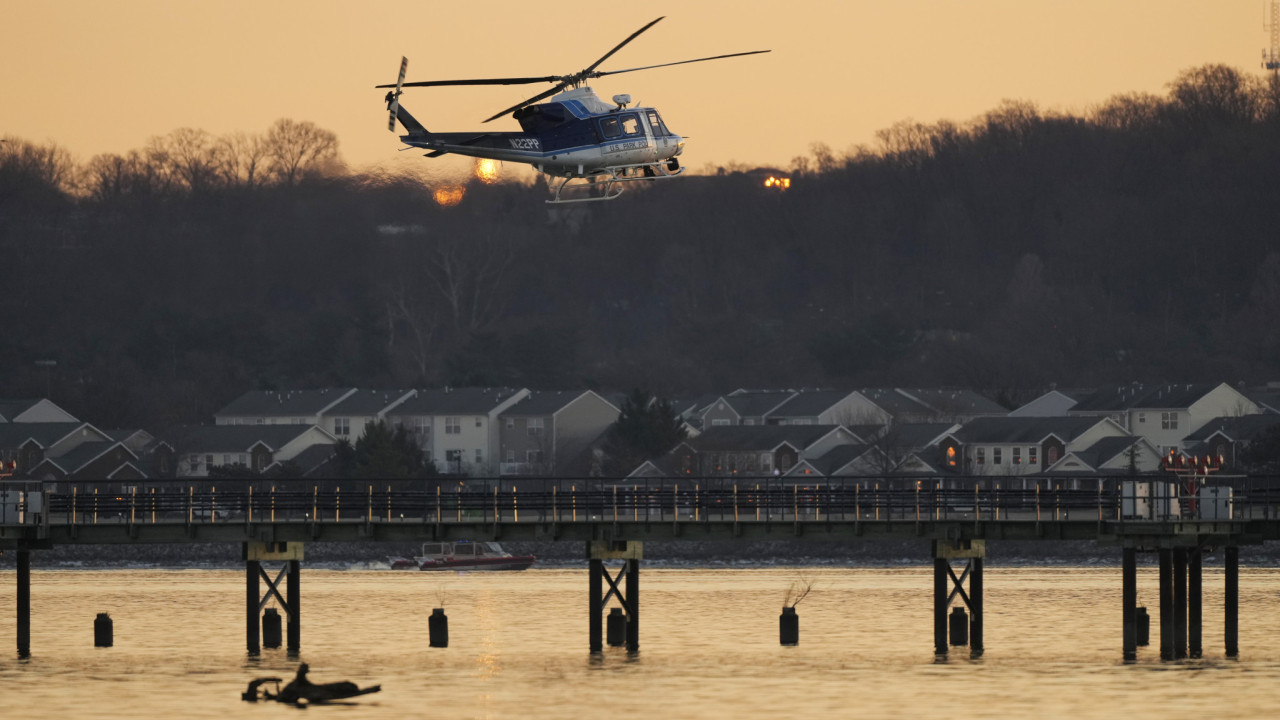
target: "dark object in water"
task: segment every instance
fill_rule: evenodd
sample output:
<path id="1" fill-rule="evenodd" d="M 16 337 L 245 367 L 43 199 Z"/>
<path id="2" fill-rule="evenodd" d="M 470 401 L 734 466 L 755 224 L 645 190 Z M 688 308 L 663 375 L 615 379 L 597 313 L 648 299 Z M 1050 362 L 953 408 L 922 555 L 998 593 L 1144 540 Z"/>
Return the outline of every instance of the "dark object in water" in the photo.
<path id="1" fill-rule="evenodd" d="M 259 678 L 251 681 L 242 696 L 243 700 L 253 702 L 261 699 L 293 704 L 320 704 L 381 691 L 380 684 L 361 689 L 354 683 L 345 681 L 321 684 L 312 683 L 306 678 L 309 668 L 306 663 L 302 663 L 298 669 L 296 677 L 282 688 L 279 688 L 280 678 Z M 275 692 L 260 687 L 267 683 L 275 683 Z"/>

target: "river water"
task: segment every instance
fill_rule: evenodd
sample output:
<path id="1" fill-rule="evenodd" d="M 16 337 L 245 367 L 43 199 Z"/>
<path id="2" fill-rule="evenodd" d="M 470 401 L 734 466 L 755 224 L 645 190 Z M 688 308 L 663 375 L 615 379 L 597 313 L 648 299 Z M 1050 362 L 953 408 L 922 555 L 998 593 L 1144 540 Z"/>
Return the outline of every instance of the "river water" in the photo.
<path id="1" fill-rule="evenodd" d="M 302 570 L 302 649 L 296 661 L 281 648 L 249 659 L 244 648 L 243 570 L 33 570 L 31 658 L 16 657 L 15 572 L 0 572 L 0 632 L 8 650 L 0 655 L 0 718 L 295 717 L 299 709 L 274 703 L 246 704 L 238 695 L 257 676 L 292 677 L 299 660 L 309 663 L 314 682 L 345 680 L 384 688 L 347 705 L 309 708 L 308 716 L 486 718 L 775 718 L 959 716 L 969 718 L 1275 718 L 1280 683 L 1280 570 L 1241 568 L 1239 661 L 1223 658 L 1222 567 L 1206 563 L 1204 575 L 1204 659 L 1160 663 L 1157 646 L 1142 648 L 1134 665 L 1121 661 L 1121 577 L 1119 568 L 986 567 L 985 657 L 970 661 L 967 648 L 953 648 L 948 661 L 935 662 L 932 641 L 932 567 L 683 569 L 640 568 L 640 653 L 610 647 L 594 658 L 588 651 L 588 584 L 585 566 L 506 573 L 443 574 L 378 570 Z M 778 616 L 787 587 L 802 577 L 814 587 L 799 606 L 800 645 L 784 648 L 778 644 Z M 426 617 L 442 605 L 450 620 L 450 647 L 429 648 Z M 1157 578 L 1154 568 L 1139 568 L 1139 600 L 1157 620 Z M 100 611 L 112 615 L 115 647 L 93 648 L 93 620 Z"/>

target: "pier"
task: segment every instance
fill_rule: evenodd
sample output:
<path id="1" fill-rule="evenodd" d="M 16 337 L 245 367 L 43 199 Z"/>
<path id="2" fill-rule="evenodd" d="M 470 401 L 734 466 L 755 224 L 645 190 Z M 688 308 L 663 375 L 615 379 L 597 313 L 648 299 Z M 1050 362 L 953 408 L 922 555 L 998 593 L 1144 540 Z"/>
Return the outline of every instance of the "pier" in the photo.
<path id="1" fill-rule="evenodd" d="M 1045 542 L 1089 540 L 1118 549 L 1123 606 L 1118 609 L 1120 650 L 1125 661 L 1136 660 L 1138 646 L 1137 557 L 1152 552 L 1159 563 L 1159 655 L 1162 661 L 1202 656 L 1202 559 L 1205 548 L 1222 548 L 1225 556 L 1224 655 L 1238 656 L 1239 548 L 1280 539 L 1280 476 L 1215 477 L 1212 485 L 1187 494 L 1180 483 L 1163 476 L 1073 476 L 1069 478 L 828 478 L 807 485 L 788 478 L 506 479 L 444 479 L 428 481 L 358 481 L 252 480 L 47 483 L 0 482 L 0 550 L 17 555 L 17 647 L 21 657 L 30 654 L 32 556 L 57 545 L 239 543 L 245 562 L 245 634 L 248 653 L 260 653 L 261 611 L 273 597 L 286 614 L 288 651 L 296 653 L 301 646 L 302 572 L 307 542 L 435 542 L 461 539 L 581 543 L 588 563 L 588 648 L 603 651 L 603 615 L 615 600 L 625 619 L 625 645 L 632 653 L 639 650 L 639 582 L 645 542 L 692 540 L 794 540 L 856 542 L 918 539 L 933 561 L 934 648 L 938 657 L 967 644 L 971 658 L 984 654 L 983 564 L 989 544 L 1012 540 Z M 605 564 L 623 562 L 615 576 Z"/>

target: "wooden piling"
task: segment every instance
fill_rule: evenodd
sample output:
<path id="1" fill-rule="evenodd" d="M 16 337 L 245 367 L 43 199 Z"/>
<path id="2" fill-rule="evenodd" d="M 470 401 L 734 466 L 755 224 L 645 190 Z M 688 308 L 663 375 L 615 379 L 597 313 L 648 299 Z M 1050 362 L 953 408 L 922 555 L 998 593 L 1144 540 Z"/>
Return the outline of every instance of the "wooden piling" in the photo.
<path id="1" fill-rule="evenodd" d="M 590 652 L 598 653 L 603 651 L 603 621 L 602 617 L 603 561 L 597 558 L 590 558 L 589 563 L 589 636 Z"/>
<path id="2" fill-rule="evenodd" d="M 935 654 L 939 656 L 947 656 L 948 648 L 948 621 L 947 610 L 948 602 L 947 583 L 948 579 L 947 575 L 949 562 L 946 558 L 934 558 L 934 628 Z"/>
<path id="3" fill-rule="evenodd" d="M 1224 635 L 1226 656 L 1230 658 L 1238 658 L 1238 612 L 1239 590 L 1239 546 L 1227 546 L 1225 553 L 1225 562 Z"/>
<path id="4" fill-rule="evenodd" d="M 16 554 L 17 572 L 17 648 L 19 658 L 27 658 L 30 654 L 30 550 L 18 550 Z"/>
<path id="5" fill-rule="evenodd" d="M 1137 624 L 1136 601 L 1137 590 L 1136 575 L 1136 548 L 1126 546 L 1122 551 L 1122 567 L 1123 655 L 1125 661 L 1136 661 L 1137 635 Z"/>
<path id="6" fill-rule="evenodd" d="M 260 653 L 260 641 L 259 608 L 260 594 L 259 577 L 261 572 L 260 567 L 260 562 L 253 560 L 246 560 L 245 610 L 246 628 L 246 643 L 248 655 L 256 655 Z"/>
<path id="7" fill-rule="evenodd" d="M 287 592 L 288 613 L 287 634 L 287 649 L 289 653 L 296 654 L 300 648 L 300 561 L 291 559 L 288 563 Z"/>

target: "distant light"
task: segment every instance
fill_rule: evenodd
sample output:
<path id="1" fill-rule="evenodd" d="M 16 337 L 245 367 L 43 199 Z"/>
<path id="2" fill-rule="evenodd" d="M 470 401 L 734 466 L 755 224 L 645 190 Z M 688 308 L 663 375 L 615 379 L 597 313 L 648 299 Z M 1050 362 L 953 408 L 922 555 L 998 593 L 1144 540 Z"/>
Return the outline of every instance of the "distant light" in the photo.
<path id="1" fill-rule="evenodd" d="M 777 189 L 781 191 L 787 190 L 791 185 L 791 178 L 783 177 L 769 176 L 764 182 L 764 187 Z"/>
<path id="2" fill-rule="evenodd" d="M 443 207 L 454 207 L 461 203 L 465 195 L 465 189 L 460 186 L 447 186 L 436 189 L 433 193 L 433 198 L 437 204 Z"/>
<path id="3" fill-rule="evenodd" d="M 500 167 L 500 163 L 494 159 L 488 158 L 477 158 L 474 165 L 474 174 L 478 179 L 487 184 L 497 183 Z"/>

